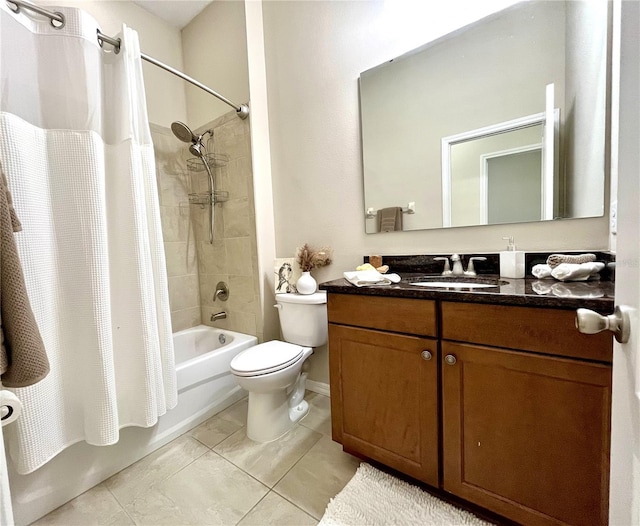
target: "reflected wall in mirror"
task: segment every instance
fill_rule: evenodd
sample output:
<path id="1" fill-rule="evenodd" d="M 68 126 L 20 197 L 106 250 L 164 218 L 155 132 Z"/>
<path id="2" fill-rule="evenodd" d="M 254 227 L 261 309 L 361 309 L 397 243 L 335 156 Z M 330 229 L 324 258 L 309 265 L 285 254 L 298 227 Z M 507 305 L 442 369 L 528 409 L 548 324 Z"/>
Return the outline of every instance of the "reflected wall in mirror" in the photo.
<path id="1" fill-rule="evenodd" d="M 360 93 L 364 177 L 366 233 L 377 232 L 376 212 L 415 203 L 410 213 L 403 213 L 402 230 L 411 230 L 597 216 L 604 214 L 608 6 L 606 1 L 532 1 L 520 3 L 361 74 Z M 482 148 L 459 142 L 452 148 L 451 166 L 473 167 L 459 177 L 453 171 L 449 181 L 444 173 L 443 140 L 523 120 L 542 114 L 540 124 L 524 126 L 516 134 L 533 134 L 514 147 L 499 143 L 499 133 L 489 133 Z M 553 113 L 553 132 L 547 131 Z"/>

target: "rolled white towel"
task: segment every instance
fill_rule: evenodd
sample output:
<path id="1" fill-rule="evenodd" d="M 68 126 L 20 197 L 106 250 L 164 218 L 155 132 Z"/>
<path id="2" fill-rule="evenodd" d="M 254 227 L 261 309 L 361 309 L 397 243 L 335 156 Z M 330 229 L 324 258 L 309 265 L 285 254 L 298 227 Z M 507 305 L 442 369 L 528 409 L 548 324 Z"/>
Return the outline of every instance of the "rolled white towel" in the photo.
<path id="1" fill-rule="evenodd" d="M 576 264 L 564 263 L 560 264 L 551 271 L 551 275 L 555 278 L 561 281 L 586 281 L 586 280 L 599 278 L 599 273 L 604 267 L 604 263 L 600 262 L 591 262 L 589 263 Z"/>
<path id="2" fill-rule="evenodd" d="M 393 283 L 398 283 L 401 279 L 398 274 L 387 274 L 383 275 L 376 270 L 367 270 L 363 271 L 358 271 L 344 272 L 343 274 L 344 278 L 352 284 L 358 287 L 374 285 L 389 285 Z"/>
<path id="3" fill-rule="evenodd" d="M 551 277 L 552 273 L 552 269 L 549 265 L 545 264 L 537 264 L 532 267 L 532 274 L 537 278 L 544 278 Z"/>

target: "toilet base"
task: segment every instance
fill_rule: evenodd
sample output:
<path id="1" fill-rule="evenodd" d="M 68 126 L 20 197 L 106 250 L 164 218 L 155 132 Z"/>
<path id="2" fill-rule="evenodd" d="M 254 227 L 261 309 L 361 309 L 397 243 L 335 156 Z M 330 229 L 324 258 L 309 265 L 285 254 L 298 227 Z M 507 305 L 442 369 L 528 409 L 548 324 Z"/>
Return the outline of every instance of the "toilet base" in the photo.
<path id="1" fill-rule="evenodd" d="M 307 415 L 309 411 L 309 404 L 304 400 L 295 407 L 289 409 L 289 417 L 293 425 L 299 421 Z"/>
<path id="2" fill-rule="evenodd" d="M 309 404 L 304 400 L 294 407 L 290 407 L 290 398 L 284 390 L 274 393 L 249 393 L 248 405 L 247 428 L 246 433 L 248 438 L 254 441 L 262 443 L 270 442 L 278 439 L 290 431 L 295 424 L 309 413 Z"/>

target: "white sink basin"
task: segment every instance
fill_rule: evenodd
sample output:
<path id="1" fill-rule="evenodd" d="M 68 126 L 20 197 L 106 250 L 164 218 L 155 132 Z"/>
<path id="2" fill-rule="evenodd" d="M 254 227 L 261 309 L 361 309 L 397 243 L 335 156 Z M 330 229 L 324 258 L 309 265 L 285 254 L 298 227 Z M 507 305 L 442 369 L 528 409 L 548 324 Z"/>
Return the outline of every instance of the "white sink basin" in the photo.
<path id="1" fill-rule="evenodd" d="M 494 288 L 500 286 L 497 284 L 493 284 L 470 282 L 457 282 L 453 281 L 439 282 L 425 281 L 427 282 L 414 282 L 410 283 L 411 285 L 432 288 L 462 288 L 466 289 L 479 288 Z"/>

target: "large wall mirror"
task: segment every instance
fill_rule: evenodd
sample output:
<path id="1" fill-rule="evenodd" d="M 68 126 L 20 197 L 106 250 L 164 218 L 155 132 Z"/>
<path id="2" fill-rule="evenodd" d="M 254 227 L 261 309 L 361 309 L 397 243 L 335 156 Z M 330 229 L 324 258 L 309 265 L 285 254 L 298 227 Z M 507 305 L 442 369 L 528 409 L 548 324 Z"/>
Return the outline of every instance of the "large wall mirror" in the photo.
<path id="1" fill-rule="evenodd" d="M 605 180 L 605 138 L 607 93 L 609 5 L 605 0 L 533 1 L 513 6 L 361 74 L 360 90 L 366 233 L 603 216 L 604 210 Z"/>

